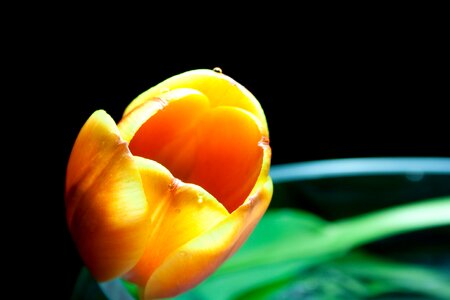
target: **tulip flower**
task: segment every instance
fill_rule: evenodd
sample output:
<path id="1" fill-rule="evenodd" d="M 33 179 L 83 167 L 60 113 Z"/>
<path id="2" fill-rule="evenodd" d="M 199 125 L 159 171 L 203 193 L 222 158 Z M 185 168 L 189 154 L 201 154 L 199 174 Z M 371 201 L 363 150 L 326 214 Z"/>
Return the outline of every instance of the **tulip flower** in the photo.
<path id="1" fill-rule="evenodd" d="M 269 173 L 271 155 L 266 118 L 260 104 L 248 90 L 229 77 L 216 70 L 193 70 L 172 77 L 144 92 L 128 105 L 121 120 L 117 123 L 103 110 L 95 111 L 83 126 L 74 144 L 67 167 L 65 197 L 68 227 L 84 263 L 96 280 L 104 281 L 120 277 L 137 284 L 143 299 L 149 299 L 175 296 L 195 286 L 211 274 L 244 243 L 268 207 L 272 196 L 272 183 Z"/>

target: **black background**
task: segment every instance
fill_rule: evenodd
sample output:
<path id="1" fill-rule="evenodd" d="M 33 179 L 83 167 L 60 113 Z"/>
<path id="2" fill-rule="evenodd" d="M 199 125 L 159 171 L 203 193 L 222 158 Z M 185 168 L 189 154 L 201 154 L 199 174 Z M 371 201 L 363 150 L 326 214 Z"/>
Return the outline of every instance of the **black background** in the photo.
<path id="1" fill-rule="evenodd" d="M 21 69 L 22 82 L 30 82 L 29 95 L 16 90 L 31 116 L 30 123 L 18 138 L 28 146 L 20 148 L 28 155 L 25 164 L 33 170 L 30 179 L 33 197 L 26 197 L 31 204 L 27 210 L 32 216 L 31 233 L 26 229 L 24 236 L 39 235 L 39 242 L 27 242 L 24 249 L 26 265 L 38 262 L 34 275 L 62 290 L 60 299 L 68 298 L 82 264 L 66 227 L 64 208 L 64 188 L 65 170 L 72 146 L 79 131 L 91 113 L 98 109 L 105 109 L 117 122 L 128 103 L 145 90 L 169 77 L 192 69 L 221 67 L 224 72 L 250 90 L 260 102 L 267 116 L 273 153 L 273 164 L 333 158 L 387 156 L 450 156 L 450 144 L 448 132 L 449 116 L 446 105 L 450 98 L 448 84 L 449 61 L 445 40 L 439 35 L 419 27 L 406 30 L 400 26 L 395 29 L 360 28 L 355 23 L 352 29 L 329 26 L 320 31 L 304 29 L 291 33 L 287 39 L 281 35 L 255 37 L 252 30 L 244 33 L 244 41 L 219 39 L 207 42 L 197 35 L 185 40 L 177 36 L 171 36 L 163 41 L 153 35 L 117 40 L 113 34 L 105 37 L 102 31 L 96 32 L 88 38 L 75 34 L 52 43 L 44 52 L 29 52 L 22 57 L 29 63 Z M 38 276 L 43 269 L 54 275 Z"/>

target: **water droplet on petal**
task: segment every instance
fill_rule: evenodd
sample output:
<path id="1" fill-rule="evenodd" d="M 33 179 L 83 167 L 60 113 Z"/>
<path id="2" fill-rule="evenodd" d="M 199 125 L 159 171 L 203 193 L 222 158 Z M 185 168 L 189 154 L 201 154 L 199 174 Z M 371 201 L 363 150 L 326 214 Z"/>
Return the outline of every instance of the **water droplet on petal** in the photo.
<path id="1" fill-rule="evenodd" d="M 219 67 L 215 67 L 213 70 L 214 72 L 222 74 L 222 69 Z"/>

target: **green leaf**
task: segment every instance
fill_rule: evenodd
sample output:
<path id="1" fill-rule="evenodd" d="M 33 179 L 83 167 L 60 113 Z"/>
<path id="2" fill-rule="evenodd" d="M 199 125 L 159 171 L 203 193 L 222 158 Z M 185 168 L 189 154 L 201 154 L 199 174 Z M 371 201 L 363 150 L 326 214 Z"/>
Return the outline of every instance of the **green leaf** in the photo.
<path id="1" fill-rule="evenodd" d="M 353 252 L 343 257 L 302 271 L 290 278 L 274 281 L 269 284 L 254 288 L 233 298 L 237 300 L 250 299 L 254 300 L 279 299 L 313 299 L 317 300 L 338 299 L 364 299 L 371 298 L 384 299 L 393 295 L 413 297 L 427 297 L 427 299 L 450 299 L 450 275 L 443 272 L 437 271 L 425 266 L 395 262 L 358 252 Z"/>
<path id="2" fill-rule="evenodd" d="M 122 280 L 122 283 L 128 292 L 134 299 L 138 300 L 139 298 L 139 294 L 137 285 L 132 283 L 125 280 Z"/>
<path id="3" fill-rule="evenodd" d="M 352 275 L 362 280 L 380 284 L 389 285 L 398 292 L 404 292 L 424 294 L 439 299 L 450 299 L 450 273 L 446 273 L 427 266 L 416 264 L 410 264 L 397 262 L 356 252 L 351 255 L 343 257 L 331 263 L 332 266 L 338 268 L 342 271 Z"/>
<path id="4" fill-rule="evenodd" d="M 331 299 L 335 300 L 338 299 L 362 299 L 367 298 L 368 294 L 366 286 L 362 283 L 348 275 L 343 273 L 336 269 L 331 268 L 324 264 L 303 271 L 287 280 L 275 282 L 246 292 L 233 299 L 239 300 L 250 299 L 260 300 L 273 299 L 314 299 L 318 300 Z"/>

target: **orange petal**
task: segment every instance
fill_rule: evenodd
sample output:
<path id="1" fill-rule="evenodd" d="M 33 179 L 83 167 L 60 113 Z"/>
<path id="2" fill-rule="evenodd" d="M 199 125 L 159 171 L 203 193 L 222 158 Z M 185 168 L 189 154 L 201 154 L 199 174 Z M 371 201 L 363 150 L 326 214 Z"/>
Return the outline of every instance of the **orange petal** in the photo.
<path id="1" fill-rule="evenodd" d="M 273 190 L 272 183 L 270 177 L 265 177 L 264 185 L 255 193 L 251 195 L 247 201 L 227 218 L 222 221 L 202 235 L 182 246 L 169 256 L 164 262 L 151 276 L 147 283 L 144 291 L 145 299 L 151 299 L 169 297 L 173 297 L 195 286 L 216 270 L 223 262 L 237 250 L 248 237 L 266 210 L 270 202 Z"/>
<path id="2" fill-rule="evenodd" d="M 197 149 L 193 158 L 195 163 L 189 175 L 184 180 L 188 182 L 192 182 L 201 186 L 213 195 L 231 212 L 241 205 L 248 196 L 253 188 L 260 173 L 263 159 L 263 150 L 259 143 L 262 139 L 261 129 L 253 116 L 245 110 L 234 107 L 217 107 L 208 112 L 197 126 Z"/>
<path id="3" fill-rule="evenodd" d="M 265 116 L 260 104 L 251 92 L 228 76 L 211 70 L 203 69 L 185 72 L 172 77 L 151 88 L 137 97 L 125 110 L 125 115 L 147 101 L 159 95 L 165 91 L 188 87 L 197 90 L 207 96 L 212 107 L 221 106 L 232 106 L 241 108 L 253 114 L 259 120 L 262 125 L 264 136 L 268 136 L 267 124 Z"/>
<path id="4" fill-rule="evenodd" d="M 118 125 L 121 136 L 125 141 L 130 142 L 138 130 L 151 118 L 156 114 L 162 111 L 166 114 L 172 115 L 178 121 L 174 124 L 170 123 L 161 124 L 157 131 L 161 133 L 156 139 L 151 135 L 145 136 L 146 142 L 158 143 L 158 145 L 163 145 L 170 137 L 167 133 L 173 132 L 173 127 L 176 127 L 176 133 L 180 134 L 196 120 L 209 105 L 208 99 L 201 92 L 188 88 L 180 88 L 175 90 L 167 91 L 152 96 L 145 101 L 135 106 L 133 110 L 128 110 L 126 114 L 121 120 Z M 145 125 L 142 131 L 146 132 Z"/>
<path id="5" fill-rule="evenodd" d="M 140 107 L 134 110 L 119 123 L 120 128 L 124 128 L 123 121 L 130 123 L 137 123 L 129 120 L 136 119 L 136 115 L 143 116 L 139 119 L 147 121 L 141 125 L 137 132 L 133 133 L 134 136 L 130 143 L 130 148 L 133 154 L 139 156 L 154 160 L 162 164 L 172 172 L 177 178 L 184 179 L 192 168 L 195 162 L 192 158 L 195 147 L 190 147 L 197 143 L 197 141 L 192 133 L 199 120 L 209 107 L 208 101 L 204 95 L 192 89 L 177 89 L 169 92 L 165 94 L 163 100 L 166 104 L 163 109 L 145 119 L 145 110 L 152 101 L 144 102 L 142 110 Z"/>
<path id="6" fill-rule="evenodd" d="M 175 102 L 171 102 L 162 110 L 147 120 L 135 134 L 130 144 L 130 149 L 134 155 L 144 157 L 159 162 L 171 171 L 174 176 L 185 182 L 197 184 L 209 192 L 217 199 L 231 212 L 243 203 L 254 186 L 261 169 L 263 154 L 263 150 L 260 143 L 263 138 L 259 121 L 249 112 L 239 108 L 223 106 L 209 109 L 199 97 L 186 97 Z M 129 114 L 137 113 L 141 108 L 137 108 Z"/>
<path id="7" fill-rule="evenodd" d="M 125 277 L 143 287 L 153 272 L 163 263 L 167 256 L 186 243 L 217 224 L 229 215 L 227 211 L 216 199 L 203 189 L 195 185 L 183 183 L 173 177 L 165 167 L 153 161 L 137 157 L 135 160 L 140 169 L 143 184 L 149 205 L 152 209 L 150 238 L 148 240 L 146 249 L 142 257 L 135 267 Z"/>
<path id="8" fill-rule="evenodd" d="M 95 278 L 100 281 L 107 280 L 122 274 L 134 266 L 144 251 L 145 241 L 149 233 L 149 209 L 142 186 L 140 175 L 126 144 L 121 138 L 117 127 L 112 118 L 105 111 L 96 111 L 88 120 L 78 135 L 69 160 L 66 179 L 66 191 L 65 195 L 68 226 L 84 262 Z"/>

